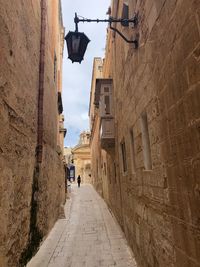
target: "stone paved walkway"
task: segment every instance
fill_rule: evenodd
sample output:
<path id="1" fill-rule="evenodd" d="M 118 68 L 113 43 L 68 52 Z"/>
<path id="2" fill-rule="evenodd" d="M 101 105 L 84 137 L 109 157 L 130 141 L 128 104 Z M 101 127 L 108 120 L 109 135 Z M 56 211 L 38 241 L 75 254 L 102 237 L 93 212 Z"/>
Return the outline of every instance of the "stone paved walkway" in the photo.
<path id="1" fill-rule="evenodd" d="M 70 200 L 67 201 L 65 208 L 66 219 L 59 219 L 36 255 L 29 263 L 26 267 L 135 267 L 137 266 L 121 230 L 115 219 L 111 214 L 105 203 L 92 187 L 89 185 L 82 185 L 79 189 L 76 185 L 72 185 Z"/>

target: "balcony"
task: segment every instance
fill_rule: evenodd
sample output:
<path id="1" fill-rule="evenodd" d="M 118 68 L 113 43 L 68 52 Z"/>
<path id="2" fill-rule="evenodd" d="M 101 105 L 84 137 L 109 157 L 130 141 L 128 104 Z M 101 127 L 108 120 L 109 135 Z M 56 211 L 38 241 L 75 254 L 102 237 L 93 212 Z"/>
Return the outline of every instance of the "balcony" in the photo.
<path id="1" fill-rule="evenodd" d="M 106 90 L 108 90 L 108 93 L 111 93 L 112 89 L 112 79 L 106 79 L 100 78 L 102 79 L 98 78 L 100 79 L 96 79 L 95 95 L 94 98 L 94 104 L 96 108 L 99 108 L 99 103 L 102 97 L 105 93 Z"/>
<path id="2" fill-rule="evenodd" d="M 114 118 L 112 117 L 108 118 L 102 118 L 101 120 L 100 137 L 101 145 L 102 149 L 106 150 L 107 151 L 112 148 L 114 147 L 115 141 L 114 124 Z"/>
<path id="3" fill-rule="evenodd" d="M 112 94 L 112 79 L 106 79 L 100 78 L 102 79 L 96 79 L 96 84 L 94 102 L 95 107 L 98 109 L 98 117 L 99 115 L 101 121 L 100 132 L 100 138 L 101 148 L 107 151 L 109 153 L 110 149 L 114 148 L 115 143 L 114 122 L 114 112 L 112 100 L 113 95 Z"/>

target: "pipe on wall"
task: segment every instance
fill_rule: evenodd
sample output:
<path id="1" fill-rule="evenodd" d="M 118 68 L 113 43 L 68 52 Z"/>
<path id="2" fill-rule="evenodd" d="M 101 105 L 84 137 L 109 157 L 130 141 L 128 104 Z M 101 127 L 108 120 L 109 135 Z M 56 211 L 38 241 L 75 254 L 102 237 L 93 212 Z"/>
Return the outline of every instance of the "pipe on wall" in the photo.
<path id="1" fill-rule="evenodd" d="M 40 52 L 39 71 L 39 80 L 38 99 L 38 120 L 37 127 L 38 125 L 37 132 L 37 142 L 36 153 L 37 163 L 41 163 L 42 161 L 43 147 L 43 111 L 44 95 L 44 91 L 45 63 L 45 51 L 46 37 L 45 39 L 46 31 L 46 21 L 47 11 L 46 0 L 41 0 L 41 28 L 40 47 Z"/>

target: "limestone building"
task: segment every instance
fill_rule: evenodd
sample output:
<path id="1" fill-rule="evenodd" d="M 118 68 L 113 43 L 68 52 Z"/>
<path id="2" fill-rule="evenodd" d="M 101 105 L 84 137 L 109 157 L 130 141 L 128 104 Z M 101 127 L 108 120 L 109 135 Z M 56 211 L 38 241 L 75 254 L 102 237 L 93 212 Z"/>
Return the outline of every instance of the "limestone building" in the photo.
<path id="1" fill-rule="evenodd" d="M 63 156 L 63 141 L 65 130 L 63 129 L 62 104 L 62 63 L 64 39 L 64 30 L 62 21 L 61 0 L 48 1 L 44 0 L 8 1 L 0 0 L 0 81 L 0 203 L 0 267 L 11 267 L 24 266 L 43 238 L 53 226 L 61 211 L 61 207 L 65 200 Z"/>
<path id="2" fill-rule="evenodd" d="M 71 164 L 73 160 L 72 153 L 72 148 L 70 147 L 64 147 L 64 154 L 65 162 L 68 166 L 69 165 Z"/>
<path id="3" fill-rule="evenodd" d="M 59 119 L 59 123 L 58 134 L 59 132 L 58 140 L 59 148 L 61 149 L 61 153 L 64 157 L 64 139 L 67 133 L 67 129 L 64 126 L 64 115 L 62 114 L 60 114 L 58 118 Z M 64 158 L 63 159 L 64 161 Z"/>
<path id="4" fill-rule="evenodd" d="M 86 131 L 85 131 L 80 134 L 80 136 L 79 143 L 72 149 L 72 153 L 73 163 L 75 167 L 75 176 L 77 177 L 79 174 L 81 177 L 81 182 L 84 183 L 90 183 L 91 181 L 91 164 L 90 145 L 90 132 Z"/>
<path id="5" fill-rule="evenodd" d="M 130 1 L 112 1 L 111 10 L 111 16 L 118 17 L 131 18 L 134 14 L 138 14 L 138 23 L 135 28 L 131 24 L 126 27 L 118 23 L 114 26 L 129 39 L 138 39 L 139 45 L 137 49 L 127 43 L 117 34 L 108 30 L 105 58 L 103 64 L 100 59 L 94 61 L 94 74 L 98 64 L 103 65 L 103 74 L 96 73 L 92 78 L 92 86 L 91 93 L 93 97 L 90 102 L 91 140 L 92 173 L 93 183 L 99 193 L 103 195 L 118 220 L 135 255 L 139 266 L 146 267 L 186 267 L 191 266 L 196 267 L 200 265 L 200 239 L 199 235 L 200 201 L 200 162 L 199 158 L 200 148 L 200 63 L 200 2 L 195 0 Z"/>
<path id="6" fill-rule="evenodd" d="M 103 78 L 103 60 L 100 58 L 94 58 L 93 67 L 90 98 L 89 115 L 90 120 L 91 138 L 90 144 L 91 154 L 91 180 L 96 189 L 99 193 L 105 197 L 107 194 L 107 168 L 106 153 L 105 151 L 101 149 L 100 134 L 100 128 L 101 120 L 99 112 L 99 102 L 97 101 L 97 97 L 99 93 L 96 89 L 96 81 L 101 81 L 99 80 Z M 104 191 L 103 189 L 104 186 Z"/>

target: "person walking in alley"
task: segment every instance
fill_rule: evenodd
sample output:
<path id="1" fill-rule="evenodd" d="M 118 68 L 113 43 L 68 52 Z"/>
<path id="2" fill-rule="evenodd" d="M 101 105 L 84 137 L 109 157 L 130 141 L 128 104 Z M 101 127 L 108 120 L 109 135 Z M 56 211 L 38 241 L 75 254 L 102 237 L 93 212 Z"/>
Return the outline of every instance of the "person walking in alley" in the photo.
<path id="1" fill-rule="evenodd" d="M 78 187 L 80 187 L 81 179 L 80 175 L 78 175 L 77 179 Z"/>

